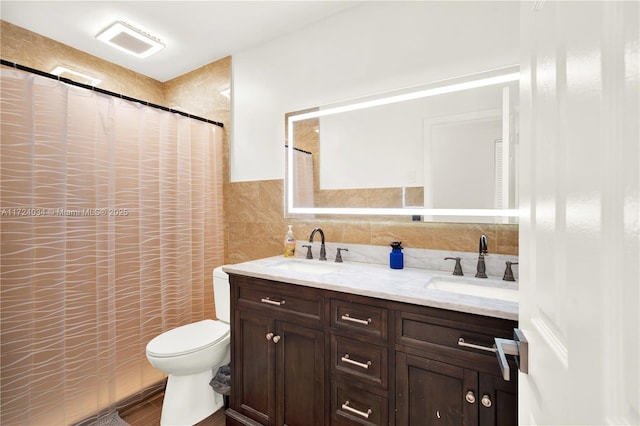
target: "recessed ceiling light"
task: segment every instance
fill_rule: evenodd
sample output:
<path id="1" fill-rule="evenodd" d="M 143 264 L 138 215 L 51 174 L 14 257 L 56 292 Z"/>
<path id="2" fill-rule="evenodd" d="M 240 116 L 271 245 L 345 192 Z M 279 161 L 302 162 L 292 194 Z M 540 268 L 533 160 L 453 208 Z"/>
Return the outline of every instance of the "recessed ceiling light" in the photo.
<path id="1" fill-rule="evenodd" d="M 159 39 L 124 22 L 116 22 L 96 36 L 97 39 L 109 45 L 125 52 L 141 58 L 144 58 L 156 53 L 165 47 Z"/>
<path id="2" fill-rule="evenodd" d="M 88 84 L 92 86 L 97 86 L 101 81 L 101 80 L 73 70 L 67 68 L 62 66 L 58 66 L 52 70 L 51 74 L 70 79 L 79 83 Z"/>

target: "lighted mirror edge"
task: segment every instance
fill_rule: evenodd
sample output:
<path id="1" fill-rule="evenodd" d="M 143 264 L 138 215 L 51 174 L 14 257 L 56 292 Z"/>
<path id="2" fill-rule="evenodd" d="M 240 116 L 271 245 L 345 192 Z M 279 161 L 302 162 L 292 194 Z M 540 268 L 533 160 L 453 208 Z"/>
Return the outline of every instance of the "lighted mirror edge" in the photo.
<path id="1" fill-rule="evenodd" d="M 516 81 L 520 80 L 520 72 L 505 74 L 473 81 L 458 83 L 450 85 L 428 89 L 416 92 L 404 94 L 346 105 L 290 116 L 288 120 L 290 125 L 297 121 L 331 115 L 344 112 L 352 111 L 410 100 L 418 99 L 470 89 L 484 87 Z"/>
<path id="2" fill-rule="evenodd" d="M 318 208 L 314 207 L 306 208 L 293 207 L 293 159 L 294 144 L 293 139 L 293 123 L 302 120 L 324 116 L 376 106 L 389 104 L 407 100 L 427 97 L 469 89 L 489 86 L 508 82 L 519 81 L 521 72 L 513 72 L 469 82 L 460 83 L 424 90 L 417 92 L 395 96 L 317 111 L 295 115 L 288 117 L 288 144 L 287 155 L 288 159 L 287 170 L 287 193 L 285 203 L 285 212 L 289 214 L 332 214 L 355 215 L 413 215 L 446 216 L 483 217 L 519 217 L 519 209 L 434 209 L 412 208 Z"/>
<path id="3" fill-rule="evenodd" d="M 412 208 L 315 208 L 293 207 L 289 204 L 287 212 L 291 214 L 333 214 L 356 215 L 417 215 L 440 216 L 464 216 L 487 217 L 519 217 L 519 209 L 434 209 Z"/>

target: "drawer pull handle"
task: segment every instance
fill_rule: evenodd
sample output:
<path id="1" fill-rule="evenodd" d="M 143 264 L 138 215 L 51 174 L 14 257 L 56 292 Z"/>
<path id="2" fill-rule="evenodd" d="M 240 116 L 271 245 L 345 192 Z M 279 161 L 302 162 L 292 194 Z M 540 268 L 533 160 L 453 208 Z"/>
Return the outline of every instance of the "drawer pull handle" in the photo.
<path id="1" fill-rule="evenodd" d="M 350 317 L 350 315 L 349 314 L 345 314 L 341 316 L 342 321 L 343 320 L 348 321 L 364 325 L 369 325 L 372 321 L 370 317 L 365 320 Z"/>
<path id="2" fill-rule="evenodd" d="M 270 332 L 266 334 L 266 340 L 271 341 L 274 336 L 274 333 Z"/>
<path id="3" fill-rule="evenodd" d="M 465 342 L 464 338 L 460 337 L 458 341 L 458 346 L 486 351 L 494 353 L 496 352 L 496 348 L 494 344 L 492 347 L 488 347 L 474 344 L 468 343 Z"/>
<path id="4" fill-rule="evenodd" d="M 276 300 L 272 300 L 268 297 L 264 298 L 262 298 L 261 301 L 263 303 L 278 306 L 280 306 L 285 304 L 285 300 L 278 301 Z"/>
<path id="5" fill-rule="evenodd" d="M 370 408 L 365 412 L 350 407 L 350 403 L 347 399 L 343 405 L 342 403 L 342 409 L 348 411 L 352 413 L 360 416 L 366 419 L 368 419 L 371 414 L 372 414 L 372 410 Z"/>
<path id="6" fill-rule="evenodd" d="M 341 357 L 341 361 L 360 367 L 364 369 L 368 369 L 372 364 L 371 360 L 366 362 L 368 363 L 363 363 L 350 359 L 350 355 L 348 353 Z"/>

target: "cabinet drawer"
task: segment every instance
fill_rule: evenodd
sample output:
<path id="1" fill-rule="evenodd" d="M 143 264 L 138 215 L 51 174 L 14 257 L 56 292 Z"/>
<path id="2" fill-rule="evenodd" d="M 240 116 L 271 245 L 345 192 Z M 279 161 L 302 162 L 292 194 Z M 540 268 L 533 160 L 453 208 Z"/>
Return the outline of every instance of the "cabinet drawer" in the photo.
<path id="1" fill-rule="evenodd" d="M 366 305 L 334 299 L 331 299 L 331 325 L 334 327 L 355 332 L 361 335 L 366 335 L 387 341 L 387 319 L 388 313 L 387 309 L 375 306 Z"/>
<path id="2" fill-rule="evenodd" d="M 293 285 L 267 285 L 258 282 L 249 284 L 240 282 L 238 288 L 238 304 L 241 305 L 255 307 L 289 315 L 294 314 L 309 319 L 318 320 L 322 319 L 323 307 L 323 297 L 312 289 Z"/>
<path id="3" fill-rule="evenodd" d="M 467 323 L 463 323 L 446 319 L 441 317 L 434 317 L 398 312 L 396 317 L 398 342 L 404 345 L 425 349 L 447 348 L 480 355 L 483 354 L 495 358 L 494 346 L 496 337 L 511 338 L 514 325 L 510 322 L 501 323 L 502 320 L 479 317 L 472 319 Z"/>
<path id="4" fill-rule="evenodd" d="M 388 381 L 387 377 L 388 357 L 388 352 L 387 347 L 378 346 L 343 337 L 331 335 L 332 365 L 333 370 L 337 373 L 357 378 L 380 387 L 386 389 Z"/>
<path id="5" fill-rule="evenodd" d="M 332 387 L 332 424 L 337 425 L 388 425 L 388 403 L 387 398 L 366 391 L 353 386 L 347 385 L 338 381 L 334 381 Z"/>

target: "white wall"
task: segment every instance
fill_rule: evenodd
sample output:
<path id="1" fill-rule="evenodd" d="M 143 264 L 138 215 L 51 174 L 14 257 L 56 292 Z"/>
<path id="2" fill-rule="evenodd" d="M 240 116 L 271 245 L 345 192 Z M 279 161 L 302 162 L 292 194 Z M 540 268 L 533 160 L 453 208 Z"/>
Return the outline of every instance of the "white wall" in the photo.
<path id="1" fill-rule="evenodd" d="M 233 120 L 231 151 L 231 181 L 280 179 L 284 178 L 284 113 L 428 82 L 517 64 L 519 39 L 519 2 L 453 2 L 449 1 L 389 2 L 365 2 L 300 31 L 234 55 L 232 60 Z"/>
<path id="2" fill-rule="evenodd" d="M 431 152 L 428 158 L 431 163 L 432 176 L 428 179 L 430 183 L 425 189 L 425 200 L 430 198 L 431 204 L 424 203 L 426 207 L 445 208 L 482 208 L 491 209 L 495 208 L 496 186 L 495 141 L 502 138 L 502 124 L 501 115 L 497 118 L 446 124 L 432 127 L 431 142 Z"/>
<path id="3" fill-rule="evenodd" d="M 320 153 L 320 189 L 386 188 L 420 186 L 438 186 L 424 179 L 425 160 L 431 157 L 431 152 L 425 152 L 425 121 L 492 110 L 497 110 L 499 119 L 502 106 L 502 86 L 489 86 L 380 106 L 320 117 L 321 148 Z M 473 163 L 493 171 L 493 157 L 489 163 Z M 484 208 L 484 203 L 474 205 L 470 202 L 466 207 Z M 489 198 L 490 206 L 486 208 L 493 208 L 493 199 Z M 469 179 L 466 174 L 459 179 Z M 441 209 L 446 205 L 435 204 Z M 464 157 L 465 153 L 461 152 L 459 157 Z M 352 167 L 357 161 L 358 167 Z"/>

